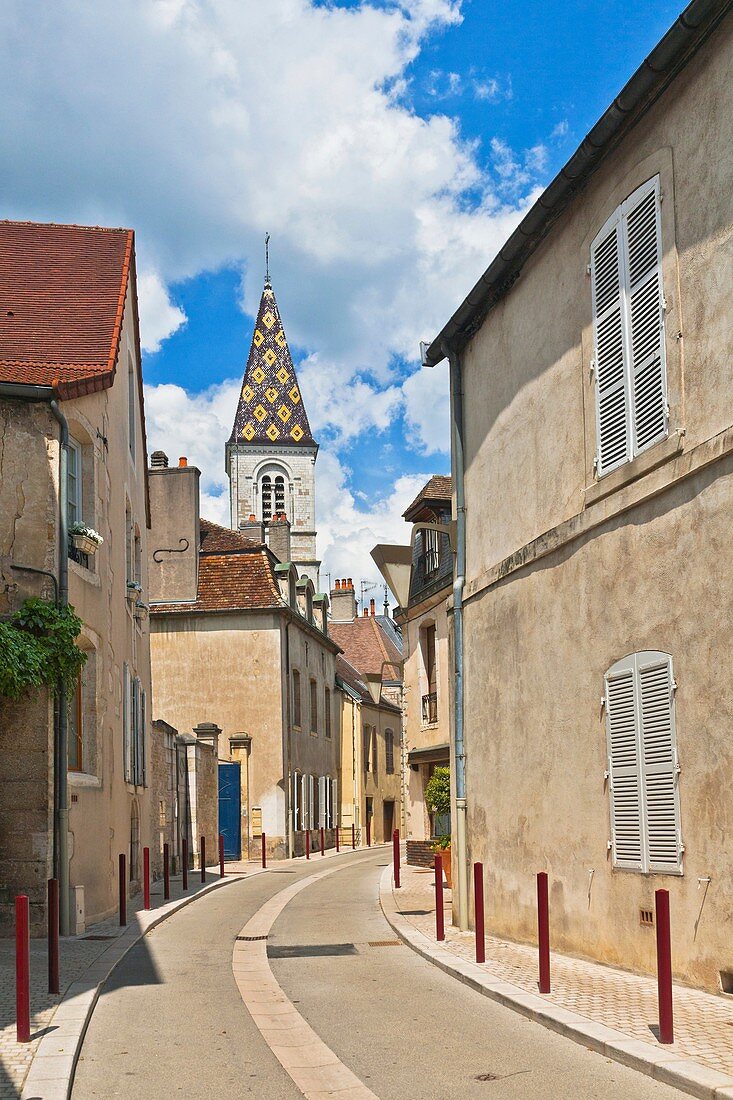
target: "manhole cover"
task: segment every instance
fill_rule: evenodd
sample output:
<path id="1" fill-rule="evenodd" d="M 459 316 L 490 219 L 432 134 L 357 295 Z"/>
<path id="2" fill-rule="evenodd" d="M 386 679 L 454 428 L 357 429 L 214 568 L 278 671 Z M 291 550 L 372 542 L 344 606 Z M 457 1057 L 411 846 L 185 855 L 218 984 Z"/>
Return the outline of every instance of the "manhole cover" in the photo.
<path id="1" fill-rule="evenodd" d="M 253 942 L 258 941 L 267 940 L 268 936 L 266 935 L 254 936 L 250 936 L 240 935 L 236 937 L 237 941 Z"/>
<path id="2" fill-rule="evenodd" d="M 387 947 L 396 946 L 401 946 L 401 941 L 397 940 L 385 940 L 383 941 L 368 941 L 368 946 L 375 948 Z"/>

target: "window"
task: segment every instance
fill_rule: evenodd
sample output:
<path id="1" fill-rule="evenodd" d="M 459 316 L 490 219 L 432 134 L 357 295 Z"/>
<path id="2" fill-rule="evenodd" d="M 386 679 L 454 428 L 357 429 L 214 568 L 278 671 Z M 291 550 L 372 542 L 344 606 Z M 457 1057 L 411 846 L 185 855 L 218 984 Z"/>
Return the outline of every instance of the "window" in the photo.
<path id="1" fill-rule="evenodd" d="M 72 699 L 69 701 L 67 727 L 68 739 L 68 770 L 73 771 L 83 772 L 83 710 L 82 681 L 81 674 L 77 680 Z"/>
<path id="2" fill-rule="evenodd" d="M 439 566 L 439 533 L 431 529 L 425 529 L 422 531 L 423 545 L 424 571 L 425 578 L 427 579 L 437 573 Z"/>
<path id="3" fill-rule="evenodd" d="M 390 729 L 385 730 L 385 765 L 387 774 L 394 774 L 394 732 Z"/>
<path id="4" fill-rule="evenodd" d="M 272 503 L 272 482 L 269 475 L 264 475 L 261 481 L 262 520 L 269 520 L 272 516 L 273 512 Z"/>
<path id="5" fill-rule="evenodd" d="M 642 652 L 627 657 L 615 664 L 607 673 L 605 693 L 610 809 L 613 861 L 615 867 L 643 872 L 682 873 L 682 855 L 674 701 L 675 686 L 670 655 L 658 652 Z"/>
<path id="6" fill-rule="evenodd" d="M 285 511 L 285 481 L 283 476 L 279 475 L 275 477 L 274 485 L 275 503 L 275 512 L 281 513 Z"/>
<path id="7" fill-rule="evenodd" d="M 437 682 L 436 659 L 436 627 L 434 623 L 426 626 L 421 630 L 421 643 L 424 672 L 424 683 L 427 690 L 422 697 L 422 718 L 423 724 L 432 724 L 437 722 Z"/>
<path id="8" fill-rule="evenodd" d="M 300 776 L 300 787 L 299 814 L 300 826 L 303 830 L 307 827 L 308 811 L 308 777 L 304 774 Z"/>
<path id="9" fill-rule="evenodd" d="M 378 732 L 377 727 L 372 727 L 372 770 L 375 777 L 377 776 L 378 766 Z"/>
<path id="10" fill-rule="evenodd" d="M 135 413 L 137 398 L 137 389 L 135 373 L 135 365 L 131 354 L 128 359 L 128 426 L 129 448 L 130 456 L 133 462 L 135 461 L 136 447 L 136 417 Z"/>
<path id="11" fill-rule="evenodd" d="M 301 680 L 300 673 L 297 669 L 293 669 L 292 675 L 293 687 L 293 725 L 300 728 L 302 723 L 301 704 Z"/>
<path id="12" fill-rule="evenodd" d="M 131 508 L 129 502 L 126 504 L 125 525 L 126 523 L 125 535 L 126 561 L 126 582 L 133 582 L 135 579 L 135 558 L 134 535 Z"/>
<path id="13" fill-rule="evenodd" d="M 613 214 L 591 245 L 591 274 L 597 438 L 596 472 L 600 478 L 666 437 L 668 430 L 668 413 L 664 337 L 664 300 L 661 263 L 661 232 L 659 176 L 639 187 Z"/>
<path id="14" fill-rule="evenodd" d="M 140 530 L 136 524 L 133 533 L 133 558 L 134 580 L 138 585 L 142 586 L 142 551 Z"/>
<path id="15" fill-rule="evenodd" d="M 365 725 L 363 728 L 363 761 L 365 774 L 369 773 L 370 767 L 371 732 L 369 725 Z"/>
<path id="16" fill-rule="evenodd" d="M 259 477 L 259 487 L 261 514 L 262 520 L 266 522 L 272 519 L 273 515 L 284 512 L 287 516 L 288 508 L 287 477 L 281 472 L 282 468 L 270 463 Z"/>
<path id="17" fill-rule="evenodd" d="M 317 781 L 315 776 L 311 774 L 310 778 L 311 788 L 310 792 L 311 800 L 311 827 L 316 828 L 319 823 L 319 814 L 320 816 L 319 805 L 320 781 Z"/>
<path id="18" fill-rule="evenodd" d="M 83 519 L 82 504 L 82 447 L 74 438 L 69 438 L 69 444 L 67 450 L 67 518 L 69 527 Z"/>
<path id="19" fill-rule="evenodd" d="M 317 733 L 318 727 L 318 701 L 317 682 L 313 678 L 310 682 L 310 727 L 311 733 Z"/>
<path id="20" fill-rule="evenodd" d="M 302 777 L 299 772 L 294 772 L 292 778 L 292 798 L 291 805 L 292 827 L 295 833 L 303 828 L 302 819 L 302 804 L 301 800 L 302 786 Z"/>
<path id="21" fill-rule="evenodd" d="M 331 718 L 331 693 L 329 689 L 325 687 L 324 700 L 325 730 L 326 738 L 330 739 L 332 735 Z"/>
<path id="22" fill-rule="evenodd" d="M 315 790 L 315 778 L 311 773 L 308 777 L 308 790 L 307 813 L 308 819 L 306 825 L 307 828 L 312 828 L 315 821 L 315 805 L 316 801 Z"/>
<path id="23" fill-rule="evenodd" d="M 132 676 L 129 667 L 125 663 L 124 668 L 123 697 L 123 735 L 124 775 L 127 782 L 137 786 L 147 786 L 146 763 L 146 747 L 145 734 L 147 717 L 146 712 L 146 694 L 142 688 L 140 678 Z"/>
<path id="24" fill-rule="evenodd" d="M 318 825 L 323 828 L 327 827 L 328 815 L 328 795 L 329 791 L 327 777 L 321 776 L 318 781 L 319 805 Z"/>

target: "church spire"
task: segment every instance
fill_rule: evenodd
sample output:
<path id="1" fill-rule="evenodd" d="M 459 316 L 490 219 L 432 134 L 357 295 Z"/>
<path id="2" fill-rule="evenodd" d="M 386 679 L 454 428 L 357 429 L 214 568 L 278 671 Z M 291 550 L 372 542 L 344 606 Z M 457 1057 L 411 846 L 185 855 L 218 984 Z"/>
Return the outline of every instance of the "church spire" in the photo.
<path id="1" fill-rule="evenodd" d="M 229 444 L 286 447 L 318 447 L 313 438 L 269 275 L 269 233 L 265 238 L 266 259 L 266 275 L 232 433 Z"/>

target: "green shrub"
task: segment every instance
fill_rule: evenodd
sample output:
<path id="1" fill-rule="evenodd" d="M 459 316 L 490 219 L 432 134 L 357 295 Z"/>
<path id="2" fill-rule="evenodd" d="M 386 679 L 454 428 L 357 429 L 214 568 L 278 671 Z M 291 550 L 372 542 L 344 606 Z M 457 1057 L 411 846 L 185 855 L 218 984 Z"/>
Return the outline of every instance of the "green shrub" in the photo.
<path id="1" fill-rule="evenodd" d="M 46 686 L 55 689 L 62 683 L 68 699 L 73 693 L 76 682 L 86 660 L 86 654 L 76 646 L 75 641 L 81 631 L 82 623 L 71 606 L 59 609 L 47 601 L 33 598 L 28 600 L 4 622 L 0 622 L 0 695 L 10 699 L 19 699 L 30 690 Z"/>

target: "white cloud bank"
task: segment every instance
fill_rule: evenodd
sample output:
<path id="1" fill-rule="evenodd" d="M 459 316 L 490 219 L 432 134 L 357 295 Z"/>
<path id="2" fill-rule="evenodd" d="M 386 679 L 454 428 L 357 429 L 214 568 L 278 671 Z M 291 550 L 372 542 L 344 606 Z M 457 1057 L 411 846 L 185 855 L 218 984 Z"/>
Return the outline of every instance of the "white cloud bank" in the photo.
<path id="1" fill-rule="evenodd" d="M 1 200 L 5 217 L 132 226 L 136 229 L 143 338 L 150 351 L 186 322 L 183 312 L 169 299 L 168 284 L 229 264 L 243 268 L 243 304 L 253 312 L 262 286 L 262 236 L 271 231 L 271 269 L 290 340 L 311 353 L 302 368 L 302 383 L 314 425 L 332 441 L 319 460 L 320 477 L 339 490 L 321 489 L 321 517 L 332 504 L 340 515 L 323 534 L 325 548 L 351 553 L 339 532 L 347 521 L 369 532 L 393 523 L 395 504 L 378 500 L 365 520 L 350 491 L 337 448 L 360 431 L 381 430 L 402 413 L 416 449 L 437 455 L 447 448 L 446 371 L 407 380 L 395 370 L 400 357 L 416 361 L 418 340 L 433 337 L 476 280 L 522 215 L 544 158 L 541 146 L 519 155 L 501 143 L 493 146 L 495 172 L 482 169 L 478 148 L 464 141 L 454 120 L 442 114 L 422 119 L 407 103 L 408 68 L 432 33 L 460 21 L 460 0 L 412 0 L 372 6 L 365 2 L 347 8 L 301 0 L 99 0 L 40 5 L 30 27 L 24 0 L 7 0 L 0 6 Z M 180 453 L 181 432 L 192 428 L 188 456 L 201 465 L 209 515 L 222 520 L 223 439 L 231 428 L 239 379 L 212 387 L 194 400 L 176 385 L 147 388 L 148 435 L 151 446 Z M 487 85 L 487 99 L 499 94 Z"/>

